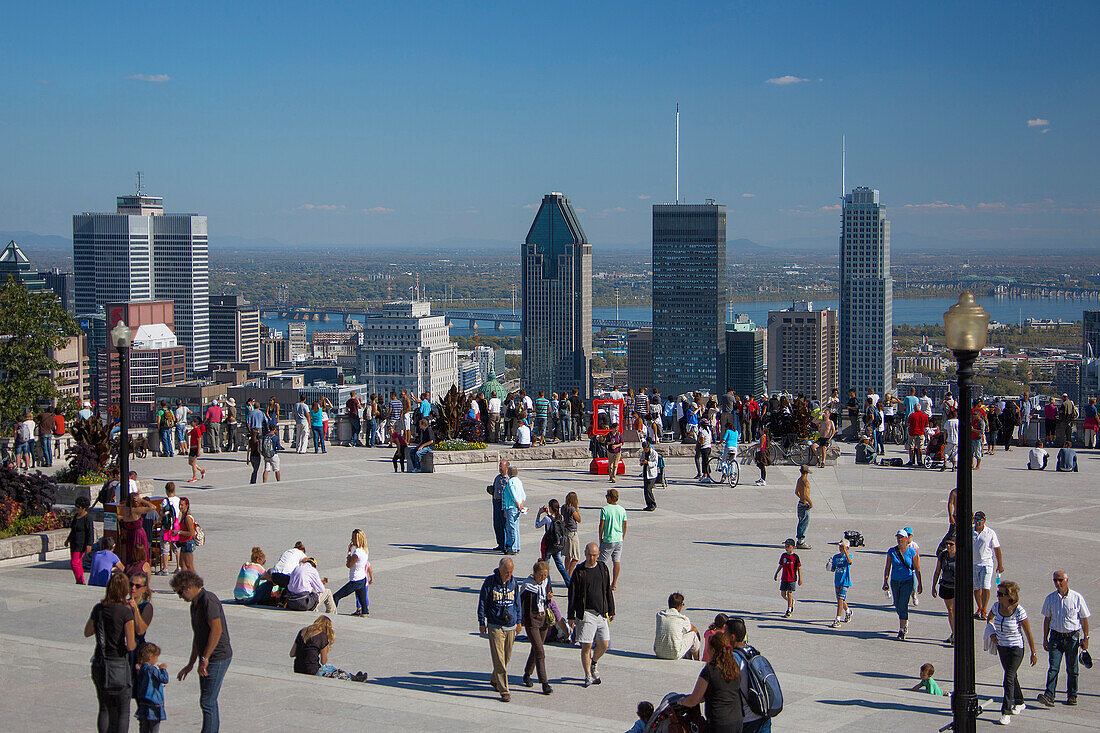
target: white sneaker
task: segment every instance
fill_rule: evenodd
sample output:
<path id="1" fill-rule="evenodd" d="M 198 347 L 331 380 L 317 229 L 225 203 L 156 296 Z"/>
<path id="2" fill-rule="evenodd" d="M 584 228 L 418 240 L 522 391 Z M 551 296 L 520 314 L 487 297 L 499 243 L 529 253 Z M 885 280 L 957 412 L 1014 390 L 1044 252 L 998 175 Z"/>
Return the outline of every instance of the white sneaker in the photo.
<path id="1" fill-rule="evenodd" d="M 766 481 L 762 480 L 760 481 L 759 482 L 759 486 L 767 486 Z"/>
<path id="2" fill-rule="evenodd" d="M 847 609 L 843 621 L 846 623 L 850 621 L 853 615 L 853 611 L 851 609 Z"/>
<path id="3" fill-rule="evenodd" d="M 998 720 L 998 724 L 1007 726 L 1011 724 L 1011 716 L 1006 714 L 1002 714 Z"/>
<path id="4" fill-rule="evenodd" d="M 1026 704 L 1021 704 L 1013 707 L 1011 711 L 1011 715 L 1017 715 L 1023 712 L 1026 708 Z"/>
<path id="5" fill-rule="evenodd" d="M 915 606 L 919 606 L 919 600 L 920 599 L 915 596 L 912 597 L 913 605 Z"/>

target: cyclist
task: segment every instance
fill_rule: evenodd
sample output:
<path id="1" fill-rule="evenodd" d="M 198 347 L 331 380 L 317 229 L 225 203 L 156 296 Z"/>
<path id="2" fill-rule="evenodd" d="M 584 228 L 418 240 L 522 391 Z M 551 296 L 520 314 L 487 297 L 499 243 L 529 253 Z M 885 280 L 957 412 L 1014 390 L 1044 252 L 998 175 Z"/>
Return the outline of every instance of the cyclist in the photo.
<path id="1" fill-rule="evenodd" d="M 722 439 L 723 445 L 722 460 L 737 461 L 737 448 L 740 441 L 740 434 L 733 421 L 727 421 Z"/>

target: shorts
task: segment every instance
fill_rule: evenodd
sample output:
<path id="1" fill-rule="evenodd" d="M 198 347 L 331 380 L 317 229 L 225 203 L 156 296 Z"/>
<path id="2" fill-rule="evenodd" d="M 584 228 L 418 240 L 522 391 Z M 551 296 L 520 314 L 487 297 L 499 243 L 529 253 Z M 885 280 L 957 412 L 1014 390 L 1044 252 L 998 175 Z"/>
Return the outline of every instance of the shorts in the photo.
<path id="1" fill-rule="evenodd" d="M 177 543 L 180 552 L 185 553 L 194 553 L 196 546 L 194 540 L 188 540 L 184 541 L 181 541 Z"/>
<path id="2" fill-rule="evenodd" d="M 33 455 L 33 441 L 17 442 L 15 448 L 15 455 Z"/>
<path id="3" fill-rule="evenodd" d="M 193 447 L 189 449 L 188 456 L 192 458 L 196 458 L 199 456 L 199 452 L 198 448 Z"/>
<path id="4" fill-rule="evenodd" d="M 585 611 L 582 619 L 577 629 L 576 636 L 578 642 L 582 644 L 591 644 L 597 641 L 610 641 L 610 631 L 608 618 L 604 615 L 599 615 L 589 611 Z"/>
<path id="5" fill-rule="evenodd" d="M 836 600 L 846 600 L 846 596 L 848 588 L 848 586 L 836 586 L 835 588 Z"/>
<path id="6" fill-rule="evenodd" d="M 938 589 L 938 593 L 940 597 L 944 600 L 953 600 L 955 596 L 955 590 L 953 586 L 949 588 L 945 588 L 944 586 L 940 585 Z"/>
<path id="7" fill-rule="evenodd" d="M 600 550 L 599 561 L 606 563 L 610 561 L 615 562 L 620 561 L 622 550 L 622 542 L 606 542 L 600 541 Z"/>
<path id="8" fill-rule="evenodd" d="M 924 440 L 925 436 L 921 435 L 916 436 L 909 436 L 911 450 L 919 451 L 923 451 L 924 445 Z"/>
<path id="9" fill-rule="evenodd" d="M 278 472 L 280 471 L 280 461 L 279 456 L 277 453 L 269 458 L 264 456 L 264 471 L 272 470 Z"/>
<path id="10" fill-rule="evenodd" d="M 786 592 L 795 592 L 797 586 L 796 581 L 788 581 L 784 580 L 780 582 L 780 589 L 781 593 Z"/>
<path id="11" fill-rule="evenodd" d="M 816 442 L 823 448 L 827 448 L 831 442 L 831 438 L 825 438 L 819 437 Z"/>
<path id="12" fill-rule="evenodd" d="M 973 581 L 975 590 L 991 590 L 992 584 L 994 573 L 994 567 L 990 565 L 975 565 L 973 572 Z"/>
<path id="13" fill-rule="evenodd" d="M 547 418 L 535 418 L 535 428 L 534 435 L 545 437 L 547 432 Z"/>

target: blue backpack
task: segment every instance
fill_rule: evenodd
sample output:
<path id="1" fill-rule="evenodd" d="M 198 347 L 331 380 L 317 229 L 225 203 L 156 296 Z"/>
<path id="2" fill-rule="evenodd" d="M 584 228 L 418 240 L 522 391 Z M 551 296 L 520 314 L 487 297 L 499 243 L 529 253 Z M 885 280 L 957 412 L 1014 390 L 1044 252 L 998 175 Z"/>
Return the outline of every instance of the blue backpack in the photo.
<path id="1" fill-rule="evenodd" d="M 744 701 L 754 714 L 770 719 L 779 715 L 783 708 L 783 695 L 776 675 L 769 661 L 751 646 L 735 647 L 733 651 L 743 659 L 748 680 L 748 693 Z"/>

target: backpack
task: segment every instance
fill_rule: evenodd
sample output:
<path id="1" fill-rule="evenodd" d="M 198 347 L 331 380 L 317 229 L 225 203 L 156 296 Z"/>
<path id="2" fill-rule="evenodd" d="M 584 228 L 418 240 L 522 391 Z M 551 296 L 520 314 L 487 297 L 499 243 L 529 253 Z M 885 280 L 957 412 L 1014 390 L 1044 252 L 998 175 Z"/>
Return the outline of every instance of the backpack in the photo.
<path id="1" fill-rule="evenodd" d="M 266 459 L 271 459 L 275 454 L 275 447 L 272 433 L 264 436 L 261 442 L 260 451 L 261 455 Z"/>
<path id="2" fill-rule="evenodd" d="M 872 426 L 877 429 L 882 425 L 881 412 L 875 411 L 873 420 L 872 422 Z"/>
<path id="3" fill-rule="evenodd" d="M 170 533 L 174 531 L 178 534 L 178 518 L 172 504 L 167 501 L 162 502 L 163 512 L 163 516 L 161 520 L 161 524 L 162 528 L 165 533 Z"/>
<path id="4" fill-rule="evenodd" d="M 778 679 L 770 662 L 752 646 L 734 648 L 734 652 L 741 657 L 745 665 L 745 671 L 748 675 L 748 694 L 744 697 L 744 701 L 753 713 L 768 718 L 774 718 L 783 711 L 783 696 Z"/>
<path id="5" fill-rule="evenodd" d="M 566 545 L 567 541 L 567 532 L 561 519 L 555 518 L 551 522 L 547 529 L 546 534 L 547 539 L 546 550 L 548 554 L 552 554 L 562 552 Z"/>
<path id="6" fill-rule="evenodd" d="M 166 409 L 162 411 L 161 427 L 165 429 L 174 427 L 176 423 L 175 414 L 170 410 Z"/>

